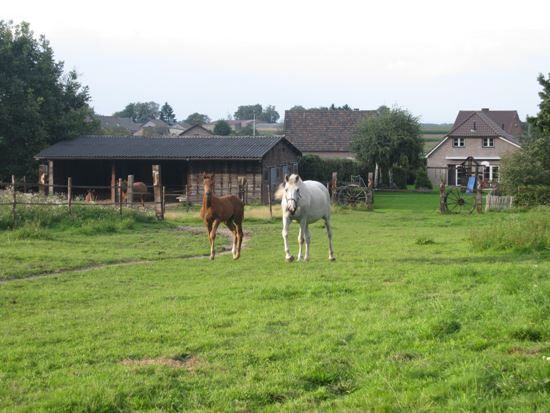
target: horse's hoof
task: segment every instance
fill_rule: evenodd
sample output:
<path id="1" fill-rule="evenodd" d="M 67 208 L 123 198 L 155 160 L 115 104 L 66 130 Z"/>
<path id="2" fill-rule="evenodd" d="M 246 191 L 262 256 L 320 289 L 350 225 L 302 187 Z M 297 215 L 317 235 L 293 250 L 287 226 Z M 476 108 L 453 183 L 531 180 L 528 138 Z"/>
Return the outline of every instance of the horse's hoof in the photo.
<path id="1" fill-rule="evenodd" d="M 240 257 L 240 255 L 235 255 L 237 256 L 233 256 L 234 261 L 235 260 L 238 260 Z"/>
<path id="2" fill-rule="evenodd" d="M 333 261 L 331 262 L 336 261 L 336 258 L 334 257 L 329 257 L 329 261 Z"/>
<path id="3" fill-rule="evenodd" d="M 209 258 L 210 260 L 214 260 L 215 257 L 214 256 L 210 256 Z"/>
<path id="4" fill-rule="evenodd" d="M 290 256 L 286 258 L 286 261 L 289 262 L 293 262 L 295 258 L 292 256 Z"/>

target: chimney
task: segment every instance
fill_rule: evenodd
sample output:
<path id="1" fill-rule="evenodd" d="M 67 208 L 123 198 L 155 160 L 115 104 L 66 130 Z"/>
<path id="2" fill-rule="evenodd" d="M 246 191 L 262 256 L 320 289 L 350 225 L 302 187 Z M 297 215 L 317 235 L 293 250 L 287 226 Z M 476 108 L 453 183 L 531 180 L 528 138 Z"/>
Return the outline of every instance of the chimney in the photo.
<path id="1" fill-rule="evenodd" d="M 488 112 L 489 110 L 489 108 L 482 108 L 482 110 L 481 108 L 482 112 Z"/>

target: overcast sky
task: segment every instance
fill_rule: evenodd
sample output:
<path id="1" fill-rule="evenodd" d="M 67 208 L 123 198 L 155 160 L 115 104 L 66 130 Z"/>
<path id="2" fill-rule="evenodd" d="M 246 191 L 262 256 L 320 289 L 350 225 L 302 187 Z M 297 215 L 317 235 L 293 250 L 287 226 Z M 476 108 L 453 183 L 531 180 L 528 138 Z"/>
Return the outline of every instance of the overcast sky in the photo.
<path id="1" fill-rule="evenodd" d="M 0 19 L 29 22 L 35 34 L 45 34 L 59 60 L 64 60 L 66 70 L 77 69 L 83 83 L 89 85 L 96 113 L 111 114 L 133 101 L 170 102 L 179 120 L 198 110 L 214 119 L 225 118 L 241 105 L 250 104 L 275 105 L 280 114 L 294 105 L 309 107 L 350 104 L 354 108 L 375 109 L 381 105 L 404 107 L 427 123 L 453 122 L 459 109 L 517 109 L 522 119 L 538 112 L 538 73 L 550 73 L 550 0 L 409 1 L 292 0 L 266 1 L 231 0 L 129 1 L 2 0 Z"/>

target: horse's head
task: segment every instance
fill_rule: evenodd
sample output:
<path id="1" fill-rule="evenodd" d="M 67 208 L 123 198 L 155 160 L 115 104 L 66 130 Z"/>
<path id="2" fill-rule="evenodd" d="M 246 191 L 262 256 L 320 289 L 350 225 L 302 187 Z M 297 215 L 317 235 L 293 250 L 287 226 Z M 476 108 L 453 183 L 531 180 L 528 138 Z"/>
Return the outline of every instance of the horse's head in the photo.
<path id="1" fill-rule="evenodd" d="M 206 174 L 203 174 L 204 193 L 208 198 L 212 196 L 214 188 L 214 174 L 210 175 Z"/>
<path id="2" fill-rule="evenodd" d="M 289 175 L 291 176 L 286 175 L 284 185 L 284 193 L 283 198 L 285 201 L 286 209 L 291 215 L 295 214 L 299 206 L 299 202 L 301 197 L 300 190 L 303 181 L 301 180 L 300 176 L 296 174 Z"/>

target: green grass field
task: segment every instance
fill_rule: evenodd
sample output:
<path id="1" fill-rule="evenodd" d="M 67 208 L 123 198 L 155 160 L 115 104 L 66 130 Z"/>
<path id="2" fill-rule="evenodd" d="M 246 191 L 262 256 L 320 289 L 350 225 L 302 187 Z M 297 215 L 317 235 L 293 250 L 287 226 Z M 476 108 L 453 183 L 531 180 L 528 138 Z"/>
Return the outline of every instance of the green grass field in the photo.
<path id="1" fill-rule="evenodd" d="M 268 220 L 264 208 L 248 209 L 245 230 L 250 232 L 240 260 L 234 262 L 229 255 L 219 255 L 214 262 L 200 256 L 209 253 L 206 234 L 187 230 L 201 226 L 197 211 L 168 213 L 169 221 L 159 223 L 149 219 L 104 217 L 100 223 L 67 224 L 51 222 L 42 229 L 38 223 L 0 232 L 0 410 L 8 412 L 219 411 L 235 412 L 324 411 L 550 411 L 550 213 L 546 210 L 468 215 L 439 215 L 437 194 L 376 193 L 374 212 L 336 208 L 333 216 L 336 262 L 329 262 L 326 236 L 320 223 L 312 224 L 311 260 L 307 263 L 285 263 L 279 219 Z M 297 253 L 297 225 L 291 225 L 292 252 Z M 477 242 L 499 231 L 499 244 Z M 514 230 L 507 242 L 502 242 L 509 227 Z M 227 245 L 229 240 L 218 236 L 218 246 Z"/>

